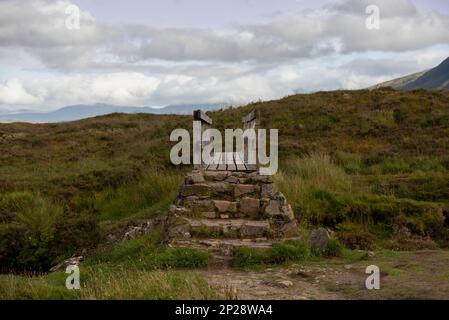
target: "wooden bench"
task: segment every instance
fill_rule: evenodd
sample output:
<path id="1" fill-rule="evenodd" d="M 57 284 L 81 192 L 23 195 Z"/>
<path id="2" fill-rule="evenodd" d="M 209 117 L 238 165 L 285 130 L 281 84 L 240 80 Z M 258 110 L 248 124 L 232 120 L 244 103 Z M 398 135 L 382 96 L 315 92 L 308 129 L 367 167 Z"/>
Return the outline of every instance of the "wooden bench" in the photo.
<path id="1" fill-rule="evenodd" d="M 248 164 L 248 146 L 249 142 L 247 136 L 244 139 L 244 148 L 243 152 L 218 152 L 214 153 L 210 164 L 203 163 L 200 165 L 195 165 L 196 169 L 202 169 L 208 171 L 235 171 L 250 172 L 258 170 L 258 164 Z M 196 133 L 201 135 L 200 150 L 205 146 L 211 143 L 210 138 L 206 135 L 202 136 L 204 132 L 212 126 L 212 119 L 199 109 L 193 112 L 193 120 L 201 122 L 200 132 Z M 260 113 L 256 110 L 252 110 L 249 114 L 242 118 L 243 130 L 250 129 L 255 129 L 257 134 L 257 130 L 260 125 Z M 257 147 L 257 136 L 255 144 Z"/>

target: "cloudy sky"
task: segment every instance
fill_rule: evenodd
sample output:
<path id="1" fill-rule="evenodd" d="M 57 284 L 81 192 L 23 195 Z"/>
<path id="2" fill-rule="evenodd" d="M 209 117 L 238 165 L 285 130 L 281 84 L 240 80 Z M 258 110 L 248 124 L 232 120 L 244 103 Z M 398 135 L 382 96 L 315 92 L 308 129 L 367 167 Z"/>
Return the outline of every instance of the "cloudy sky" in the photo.
<path id="1" fill-rule="evenodd" d="M 160 106 L 177 103 L 224 102 L 234 104 L 277 98 L 297 92 L 324 90 L 362 88 L 388 79 L 433 67 L 449 55 L 449 1 L 443 0 L 225 0 L 0 0 L 0 109 L 7 110 L 29 109 L 43 111 L 74 104 L 104 103 L 139 106 Z M 368 5 L 377 5 L 380 10 L 380 29 L 366 28 L 369 17 L 366 11 Z M 80 9 L 80 23 L 77 29 L 76 24 L 76 8 Z"/>

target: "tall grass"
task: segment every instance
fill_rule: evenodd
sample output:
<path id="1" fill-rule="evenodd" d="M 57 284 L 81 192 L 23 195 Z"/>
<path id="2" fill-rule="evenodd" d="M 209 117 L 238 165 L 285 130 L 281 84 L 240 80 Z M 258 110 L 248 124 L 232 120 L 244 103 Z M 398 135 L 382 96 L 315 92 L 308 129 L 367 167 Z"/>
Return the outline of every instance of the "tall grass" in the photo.
<path id="1" fill-rule="evenodd" d="M 52 274 L 41 278 L 7 275 L 0 275 L 0 300 L 23 299 L 30 299 L 34 300 L 43 299 L 99 299 L 103 300 L 108 299 L 215 299 L 219 296 L 209 287 L 205 279 L 196 273 L 177 271 L 153 271 L 119 270 L 112 272 L 93 271 L 85 281 L 85 270 L 81 269 L 80 276 L 81 290 L 66 290 L 65 285 L 65 279 L 67 275 L 63 273 Z"/>
<path id="2" fill-rule="evenodd" d="M 135 184 L 131 183 L 115 188 L 111 187 L 103 191 L 96 192 L 89 197 L 81 196 L 74 201 L 79 210 L 91 210 L 98 213 L 100 220 L 115 220 L 123 218 L 136 217 L 147 217 L 161 211 L 165 211 L 176 197 L 183 176 L 178 173 L 164 172 L 165 173 L 151 172 L 145 174 Z"/>
<path id="3" fill-rule="evenodd" d="M 350 178 L 341 167 L 337 166 L 331 159 L 329 155 L 321 153 L 313 153 L 303 158 L 298 158 L 287 160 L 279 173 L 275 176 L 275 180 L 279 188 L 286 196 L 288 200 L 296 209 L 307 215 L 313 212 L 322 210 L 318 200 L 327 193 L 339 193 L 350 194 L 352 191 L 352 183 Z"/>
<path id="4" fill-rule="evenodd" d="M 119 242 L 105 248 L 94 257 L 93 257 L 86 262 L 86 266 L 93 269 L 106 265 L 116 266 L 118 265 L 141 270 L 167 269 L 176 268 L 194 268 L 207 266 L 210 256 L 209 252 L 194 248 L 164 248 L 160 246 L 164 235 L 162 230 L 156 230 L 151 233 L 133 240 Z"/>
<path id="5" fill-rule="evenodd" d="M 57 220 L 63 213 L 63 209 L 62 206 L 55 204 L 39 196 L 37 196 L 33 201 L 31 205 L 26 207 L 17 214 L 16 221 L 24 226 L 29 233 L 29 237 L 33 235 L 39 237 L 33 240 L 36 241 L 44 241 L 49 239 L 43 239 L 43 238 L 52 236 L 54 227 Z"/>
<path id="6" fill-rule="evenodd" d="M 92 277 L 90 282 L 80 291 L 80 298 L 83 299 L 181 299 L 213 299 L 219 297 L 208 285 L 205 279 L 197 274 L 177 271 L 153 271 L 149 272 L 141 271 L 125 270 L 120 272 L 110 274 L 105 277 L 104 276 Z"/>

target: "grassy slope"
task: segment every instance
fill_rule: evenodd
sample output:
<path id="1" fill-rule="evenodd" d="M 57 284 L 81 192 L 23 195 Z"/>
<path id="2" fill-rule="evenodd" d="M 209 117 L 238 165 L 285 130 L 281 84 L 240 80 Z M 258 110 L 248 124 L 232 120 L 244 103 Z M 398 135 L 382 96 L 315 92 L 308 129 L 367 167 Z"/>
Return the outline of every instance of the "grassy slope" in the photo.
<path id="1" fill-rule="evenodd" d="M 350 247 L 368 249 L 374 247 L 402 249 L 447 245 L 443 209 L 449 207 L 449 93 L 423 91 L 403 92 L 382 89 L 376 90 L 323 92 L 309 95 L 296 95 L 279 100 L 252 104 L 245 107 L 210 113 L 218 129 L 241 127 L 239 118 L 254 108 L 260 108 L 263 128 L 279 128 L 281 167 L 276 181 L 287 196 L 303 226 L 318 224 L 332 226 L 340 240 Z M 113 228 L 118 224 L 163 213 L 175 196 L 184 171 L 190 168 L 174 168 L 169 161 L 169 133 L 176 127 L 191 128 L 191 117 L 183 116 L 113 115 L 60 124 L 0 124 L 0 244 L 2 267 L 11 268 L 44 269 L 58 260 L 84 247 L 95 246 Z M 159 265 L 152 260 L 150 264 L 139 272 L 154 272 L 152 268 Z M 13 266 L 5 265 L 8 255 L 21 263 Z M 124 257 L 132 256 L 133 248 L 124 248 Z M 404 239 L 399 231 L 405 229 L 413 233 Z M 11 286 L 20 280 L 2 277 Z M 111 265 L 122 264 L 109 258 Z M 18 244 L 16 240 L 22 237 L 27 240 Z M 80 226 L 92 225 L 88 231 Z M 71 231 L 74 224 L 81 227 Z M 64 221 L 70 221 L 69 229 Z"/>

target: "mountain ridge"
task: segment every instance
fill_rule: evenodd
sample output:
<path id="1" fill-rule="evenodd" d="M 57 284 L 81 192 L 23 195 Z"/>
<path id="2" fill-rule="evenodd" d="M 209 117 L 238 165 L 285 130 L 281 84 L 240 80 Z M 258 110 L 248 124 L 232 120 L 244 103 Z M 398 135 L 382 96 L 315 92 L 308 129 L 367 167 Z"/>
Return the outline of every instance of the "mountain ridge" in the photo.
<path id="1" fill-rule="evenodd" d="M 126 113 L 131 114 L 138 113 L 161 114 L 181 114 L 179 115 L 191 114 L 194 110 L 199 109 L 206 111 L 218 110 L 227 106 L 225 103 L 213 103 L 209 104 L 201 103 L 196 104 L 185 104 L 169 105 L 161 108 L 151 107 L 146 107 L 120 106 L 105 104 L 93 104 L 95 105 L 84 104 L 67 106 L 48 112 L 18 112 L 16 113 L 8 112 L 1 114 L 0 112 L 0 122 L 20 122 L 43 123 L 65 122 L 72 121 L 114 113 Z"/>
<path id="2" fill-rule="evenodd" d="M 419 89 L 440 89 L 445 91 L 449 91 L 449 57 L 448 57 L 436 67 L 426 70 L 401 77 L 377 84 L 368 88 L 369 89 L 376 89 L 384 87 L 390 87 L 394 89 L 412 90 Z"/>

